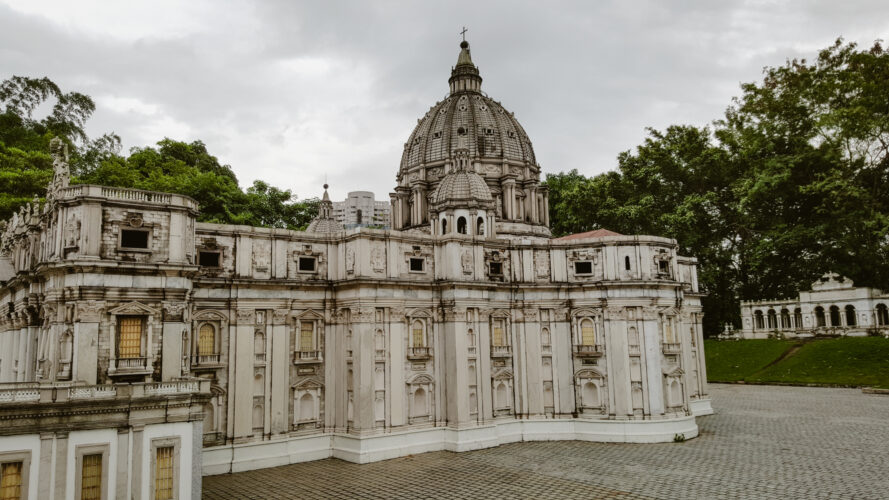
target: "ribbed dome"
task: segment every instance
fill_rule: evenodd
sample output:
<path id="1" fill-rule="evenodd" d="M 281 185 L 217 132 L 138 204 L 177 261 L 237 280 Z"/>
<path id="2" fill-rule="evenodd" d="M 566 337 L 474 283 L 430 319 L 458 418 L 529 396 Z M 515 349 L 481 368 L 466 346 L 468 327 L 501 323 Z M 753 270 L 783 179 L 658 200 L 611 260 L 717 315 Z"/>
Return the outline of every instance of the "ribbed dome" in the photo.
<path id="1" fill-rule="evenodd" d="M 482 177 L 471 171 L 459 170 L 447 174 L 441 181 L 432 196 L 431 203 L 434 209 L 439 209 L 451 207 L 470 208 L 468 207 L 490 208 L 493 203 L 493 199 L 490 190 Z"/>
<path id="2" fill-rule="evenodd" d="M 421 164 L 430 164 L 450 158 L 456 150 L 459 136 L 464 136 L 471 156 L 498 161 L 511 160 L 519 164 L 529 163 L 536 166 L 536 160 L 530 140 L 514 116 L 493 99 L 479 93 L 468 92 L 451 96 L 433 106 L 419 121 L 405 146 L 399 172 L 404 173 Z"/>
<path id="3" fill-rule="evenodd" d="M 344 231 L 344 227 L 342 223 L 333 218 L 333 206 L 327 191 L 329 185 L 324 183 L 324 192 L 319 207 L 318 215 L 311 221 L 305 232 L 320 233 L 335 233 Z"/>

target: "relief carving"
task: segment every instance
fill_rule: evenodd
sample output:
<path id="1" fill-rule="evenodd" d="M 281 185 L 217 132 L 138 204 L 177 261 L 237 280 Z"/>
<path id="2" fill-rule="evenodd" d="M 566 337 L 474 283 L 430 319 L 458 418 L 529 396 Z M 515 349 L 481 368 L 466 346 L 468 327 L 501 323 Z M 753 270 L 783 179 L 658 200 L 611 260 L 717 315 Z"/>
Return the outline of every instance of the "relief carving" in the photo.
<path id="1" fill-rule="evenodd" d="M 273 321 L 275 325 L 285 324 L 288 316 L 290 312 L 288 309 L 275 309 L 273 312 Z"/>
<path id="2" fill-rule="evenodd" d="M 251 309 L 238 309 L 236 315 L 237 323 L 242 325 L 254 323 L 254 311 Z"/>
<path id="3" fill-rule="evenodd" d="M 550 268 L 549 256 L 548 252 L 537 252 L 535 257 L 536 269 L 536 274 L 538 278 L 548 278 L 550 274 L 549 266 Z"/>
<path id="4" fill-rule="evenodd" d="M 351 247 L 347 247 L 345 255 L 345 268 L 348 273 L 354 273 L 354 258 L 355 258 L 353 249 Z"/>
<path id="5" fill-rule="evenodd" d="M 187 305 L 185 302 L 167 302 L 163 304 L 164 321 L 184 321 L 184 315 Z"/>
<path id="6" fill-rule="evenodd" d="M 252 260 L 253 267 L 256 272 L 267 272 L 269 269 L 270 252 L 268 243 L 263 241 L 255 241 L 253 245 Z"/>
<path id="7" fill-rule="evenodd" d="M 81 230 L 81 223 L 76 214 L 72 212 L 68 216 L 64 230 L 64 248 L 75 248 L 79 246 Z"/>
<path id="8" fill-rule="evenodd" d="M 383 248 L 375 245 L 371 253 L 371 264 L 374 271 L 379 272 L 385 272 L 385 252 Z"/>
<path id="9" fill-rule="evenodd" d="M 472 254 L 470 250 L 464 250 L 461 256 L 461 261 L 463 273 L 467 275 L 471 275 L 473 271 L 473 263 Z"/>
<path id="10" fill-rule="evenodd" d="M 81 302 L 77 304 L 77 319 L 81 322 L 100 322 L 105 305 L 103 302 L 93 301 L 87 301 L 85 302 Z"/>

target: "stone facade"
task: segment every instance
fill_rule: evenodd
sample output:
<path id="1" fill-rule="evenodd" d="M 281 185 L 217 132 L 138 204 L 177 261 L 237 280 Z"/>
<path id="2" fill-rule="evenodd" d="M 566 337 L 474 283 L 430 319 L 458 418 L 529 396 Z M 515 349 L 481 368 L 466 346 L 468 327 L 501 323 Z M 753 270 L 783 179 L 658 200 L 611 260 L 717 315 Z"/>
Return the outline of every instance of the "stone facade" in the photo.
<path id="1" fill-rule="evenodd" d="M 524 155 L 522 172 L 513 174 L 509 158 L 495 177 L 476 156 L 477 146 L 458 136 L 441 178 L 422 185 L 430 192 L 419 206 L 394 196 L 395 230 L 344 229 L 332 217 L 332 204 L 325 193 L 318 219 L 305 231 L 198 223 L 196 202 L 179 195 L 84 185 L 52 187 L 47 203 L 34 205 L 14 217 L 3 233 L 0 300 L 7 307 L 0 319 L 0 383 L 112 387 L 197 381 L 209 387 L 195 393 L 204 410 L 189 415 L 202 421 L 203 454 L 189 463 L 202 463 L 203 474 L 224 473 L 334 456 L 361 463 L 430 450 L 470 450 L 518 440 L 576 439 L 602 441 L 653 442 L 698 435 L 694 415 L 709 413 L 701 324 L 701 309 L 695 259 L 678 255 L 676 241 L 659 237 L 616 235 L 550 240 L 545 192 L 523 131 L 512 148 Z M 465 44 L 451 85 L 455 99 L 478 94 Z M 525 187 L 513 191 L 504 211 L 503 191 L 490 190 L 494 177 L 504 185 Z M 426 209 L 409 227 L 406 215 Z"/>
<path id="2" fill-rule="evenodd" d="M 866 287 L 855 287 L 852 280 L 833 273 L 828 273 L 812 284 L 811 291 L 802 291 L 797 298 L 788 299 L 750 301 L 741 302 L 742 327 L 740 333 L 743 338 L 765 338 L 777 336 L 794 337 L 809 337 L 819 335 L 845 335 L 854 336 L 877 335 L 889 336 L 889 293 Z"/>

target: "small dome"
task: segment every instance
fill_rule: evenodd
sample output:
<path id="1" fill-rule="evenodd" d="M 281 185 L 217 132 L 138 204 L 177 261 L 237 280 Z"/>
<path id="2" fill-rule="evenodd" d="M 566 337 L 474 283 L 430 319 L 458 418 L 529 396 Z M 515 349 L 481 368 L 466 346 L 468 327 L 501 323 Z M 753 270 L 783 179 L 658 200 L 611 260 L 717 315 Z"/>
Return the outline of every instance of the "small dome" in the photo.
<path id="1" fill-rule="evenodd" d="M 437 209 L 460 207 L 465 208 L 472 207 L 491 208 L 493 204 L 493 198 L 487 185 L 481 176 L 474 172 L 460 169 L 447 174 L 441 181 L 432 196 L 432 208 Z"/>
<path id="2" fill-rule="evenodd" d="M 335 233 L 344 231 L 344 225 L 334 219 L 324 218 L 316 218 L 310 222 L 305 232 L 320 233 Z"/>

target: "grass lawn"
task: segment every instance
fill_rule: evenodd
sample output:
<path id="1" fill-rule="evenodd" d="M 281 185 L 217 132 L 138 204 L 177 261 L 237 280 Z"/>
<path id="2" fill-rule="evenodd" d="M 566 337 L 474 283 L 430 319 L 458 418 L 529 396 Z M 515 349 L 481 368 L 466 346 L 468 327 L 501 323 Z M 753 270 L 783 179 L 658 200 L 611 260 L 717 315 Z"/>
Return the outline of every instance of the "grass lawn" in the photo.
<path id="1" fill-rule="evenodd" d="M 837 385 L 889 387 L 889 339 L 878 337 L 868 337 L 854 338 L 853 337 L 819 340 L 807 343 L 793 355 L 766 369 L 745 378 L 749 382 L 768 383 L 775 382 L 790 383 Z"/>
<path id="2" fill-rule="evenodd" d="M 768 339 L 769 340 L 752 340 L 730 341 L 705 340 L 705 351 L 708 380 L 712 382 L 729 382 L 740 381 L 761 370 L 797 343 L 793 341 Z"/>

